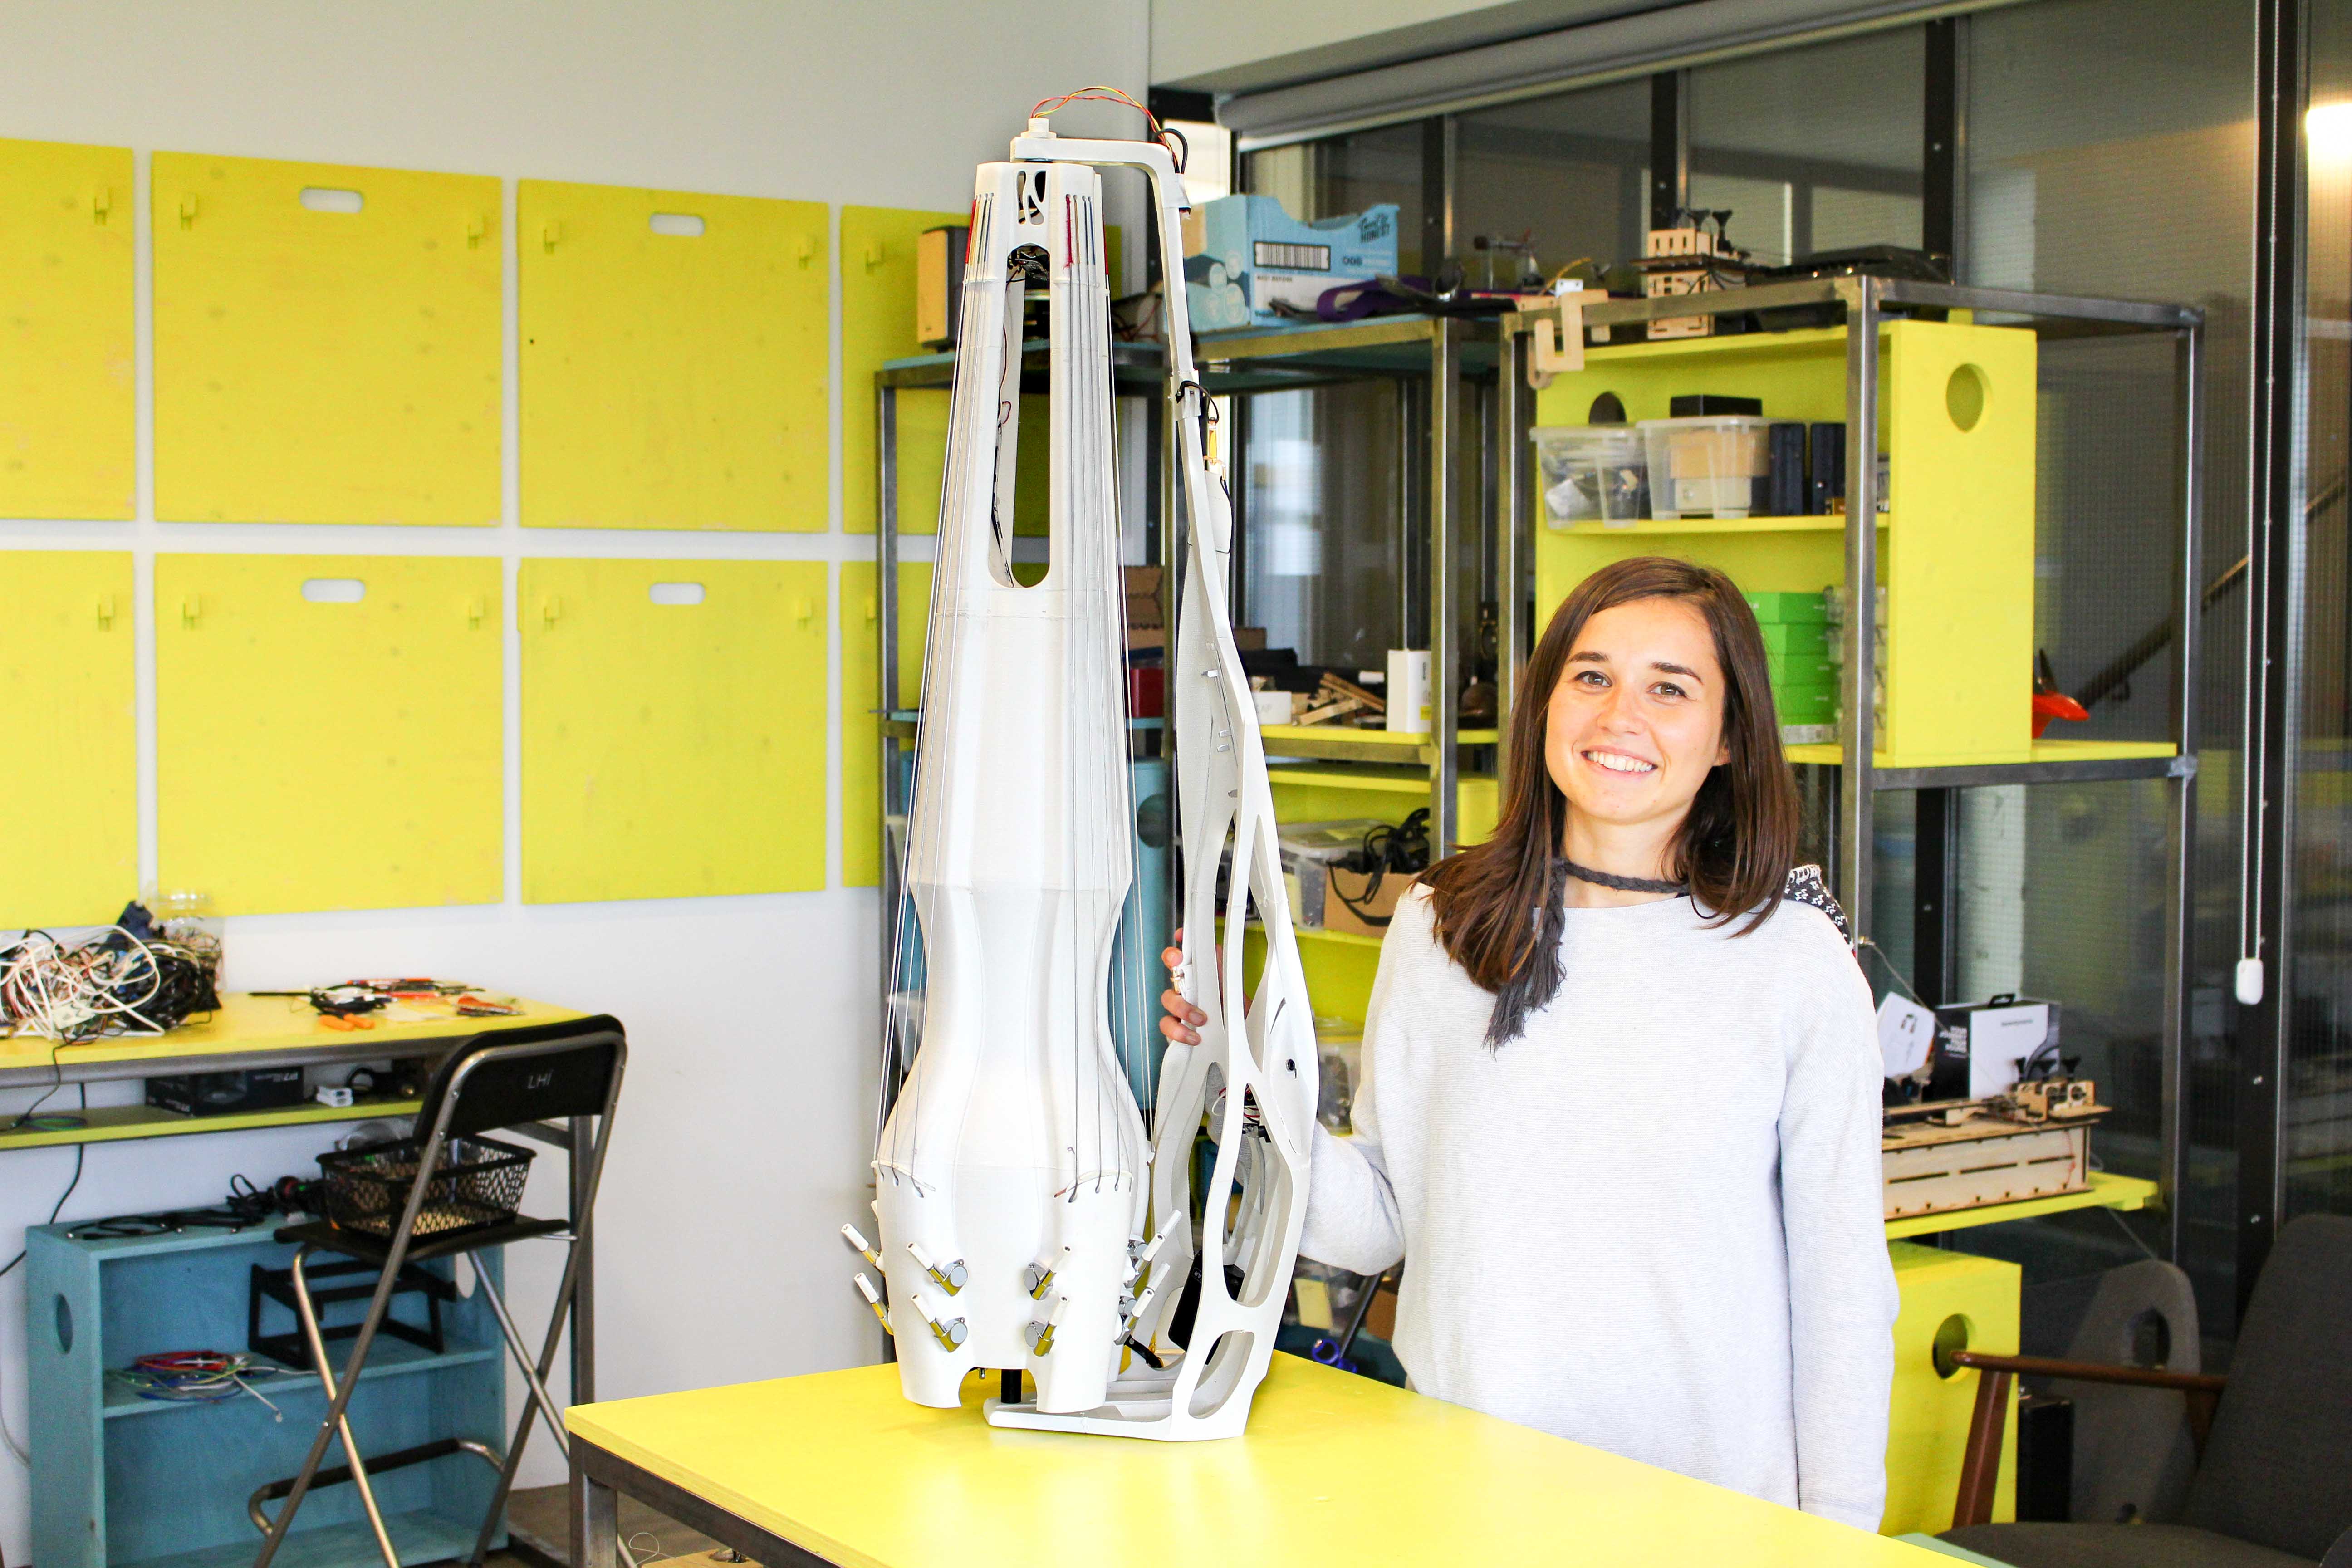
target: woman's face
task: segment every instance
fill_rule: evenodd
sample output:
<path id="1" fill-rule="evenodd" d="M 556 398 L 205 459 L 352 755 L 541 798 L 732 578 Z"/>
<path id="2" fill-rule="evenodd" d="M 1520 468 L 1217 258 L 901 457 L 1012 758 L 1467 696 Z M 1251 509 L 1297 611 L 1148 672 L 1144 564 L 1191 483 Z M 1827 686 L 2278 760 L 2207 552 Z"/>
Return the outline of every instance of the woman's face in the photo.
<path id="1" fill-rule="evenodd" d="M 1581 629 L 1549 703 L 1546 761 L 1551 776 L 1576 812 L 1593 821 L 1621 826 L 1678 826 L 1709 772 L 1728 760 L 1724 737 L 1725 680 L 1707 624 L 1698 608 L 1680 598 L 1654 597 L 1622 604 L 1591 616 Z"/>

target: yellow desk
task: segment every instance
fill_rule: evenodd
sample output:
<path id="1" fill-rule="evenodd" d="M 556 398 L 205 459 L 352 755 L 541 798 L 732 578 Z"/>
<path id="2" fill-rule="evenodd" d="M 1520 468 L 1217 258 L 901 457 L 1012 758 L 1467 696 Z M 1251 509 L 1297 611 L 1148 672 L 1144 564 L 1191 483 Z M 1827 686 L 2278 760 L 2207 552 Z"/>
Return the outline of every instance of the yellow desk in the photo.
<path id="1" fill-rule="evenodd" d="M 230 993 L 212 1018 L 158 1036 L 115 1037 L 68 1046 L 30 1037 L 0 1037 L 0 1089 L 19 1089 L 278 1066 L 328 1066 L 438 1056 L 452 1039 L 490 1031 L 583 1016 L 575 1011 L 499 995 L 523 1010 L 516 1017 L 463 1018 L 445 1003 L 403 1003 L 369 1030 L 331 1030 L 304 998 Z M 417 1108 L 414 1100 L 383 1097 L 340 1109 L 313 1104 L 232 1115 L 190 1116 L 143 1105 L 75 1110 L 89 1124 L 79 1128 L 46 1131 L 0 1126 L 0 1150 L 61 1143 L 88 1142 L 412 1114 Z"/>
<path id="2" fill-rule="evenodd" d="M 1076 1568 L 1188 1568 L 1226 1557 L 1279 1564 L 1363 1561 L 1395 1565 L 1472 1563 L 1823 1568 L 1937 1563 L 1932 1553 L 1288 1355 L 1276 1354 L 1243 1438 L 1176 1445 L 989 1428 L 976 1407 L 986 1385 L 970 1381 L 965 1409 L 936 1412 L 904 1401 L 896 1367 L 884 1365 L 571 1408 L 575 1566 L 614 1568 L 616 1490 L 637 1498 L 771 1568 L 946 1568 L 951 1564 L 1069 1564 Z"/>

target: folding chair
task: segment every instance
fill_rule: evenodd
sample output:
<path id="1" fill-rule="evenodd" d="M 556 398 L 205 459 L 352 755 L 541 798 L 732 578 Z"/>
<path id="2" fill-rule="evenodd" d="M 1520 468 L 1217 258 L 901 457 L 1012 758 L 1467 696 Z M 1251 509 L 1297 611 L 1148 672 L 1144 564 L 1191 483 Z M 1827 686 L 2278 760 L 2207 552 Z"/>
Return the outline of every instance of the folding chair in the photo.
<path id="1" fill-rule="evenodd" d="M 590 1398 L 585 1345 L 592 1291 L 585 1287 L 593 1206 L 626 1059 L 625 1034 L 616 1019 L 601 1017 L 486 1033 L 463 1041 L 442 1061 L 425 1091 L 415 1124 L 420 1143 L 415 1177 L 397 1219 L 383 1237 L 320 1220 L 279 1228 L 275 1239 L 298 1246 L 290 1272 L 300 1326 L 330 1403 L 299 1473 L 257 1491 L 249 1510 L 267 1533 L 254 1568 L 269 1568 L 311 1486 L 350 1481 L 357 1489 L 387 1568 L 401 1568 L 345 1414 L 405 1262 L 447 1258 L 534 1237 L 566 1236 L 570 1247 L 543 1344 L 536 1359 L 530 1355 L 507 1305 L 485 1270 L 475 1275 L 530 1389 L 529 1403 L 503 1457 L 470 1441 L 432 1444 L 382 1458 L 377 1473 L 464 1450 L 499 1466 L 500 1478 L 469 1561 L 478 1568 L 499 1525 L 536 1415 L 568 1458 L 569 1441 L 545 1385 L 568 1317 L 575 1318 L 573 1395 Z M 570 1163 L 570 1217 L 559 1220 L 508 1219 L 436 1232 L 427 1201 L 434 1173 L 448 1162 L 452 1139 L 507 1130 L 566 1151 Z M 305 1266 L 314 1250 L 341 1254 L 376 1267 L 381 1274 L 340 1378 L 330 1363 Z M 349 1464 L 336 1470 L 320 1470 L 330 1442 L 339 1437 Z M 280 1495 L 286 1503 L 274 1521 L 265 1521 L 259 1503 Z"/>

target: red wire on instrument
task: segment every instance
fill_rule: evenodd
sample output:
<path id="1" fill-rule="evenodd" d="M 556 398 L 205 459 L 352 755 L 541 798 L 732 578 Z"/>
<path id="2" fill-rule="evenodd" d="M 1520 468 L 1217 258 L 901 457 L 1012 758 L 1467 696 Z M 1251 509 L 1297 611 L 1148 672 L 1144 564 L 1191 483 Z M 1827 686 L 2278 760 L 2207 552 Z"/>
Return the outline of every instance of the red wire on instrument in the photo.
<path id="1" fill-rule="evenodd" d="M 1030 118 L 1048 118 L 1058 110 L 1075 102 L 1091 101 L 1110 102 L 1132 109 L 1145 117 L 1149 130 L 1149 139 L 1164 146 L 1181 163 L 1183 155 L 1171 141 L 1170 133 L 1152 111 L 1123 90 L 1097 84 L 1040 101 L 1030 110 Z"/>

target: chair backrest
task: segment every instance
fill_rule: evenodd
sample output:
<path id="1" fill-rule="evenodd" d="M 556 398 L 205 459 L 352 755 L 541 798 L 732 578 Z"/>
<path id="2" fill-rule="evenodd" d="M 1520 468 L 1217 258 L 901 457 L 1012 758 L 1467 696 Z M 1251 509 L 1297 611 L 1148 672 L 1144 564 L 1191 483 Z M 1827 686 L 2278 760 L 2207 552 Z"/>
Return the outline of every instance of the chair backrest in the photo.
<path id="1" fill-rule="evenodd" d="M 2074 1446 L 2070 1518 L 2078 1523 L 2174 1522 L 2183 1508 L 2197 1462 L 2183 1396 L 2172 1391 L 2060 1380 L 2052 1388 L 2074 1402 Z M 2143 1348 L 2136 1343 L 2140 1321 L 2152 1312 L 2166 1325 L 2166 1351 L 2158 1363 L 2168 1371 L 2194 1373 L 2201 1369 L 2199 1317 L 2189 1279 L 2177 1266 L 2153 1259 L 2144 1259 L 2106 1271 L 2065 1355 L 2068 1360 L 2119 1365 L 2137 1363 Z"/>
<path id="2" fill-rule="evenodd" d="M 2352 1216 L 2312 1215 L 2298 1218 L 2282 1229 L 2252 1292 L 2203 1458 L 2189 1494 L 2184 1522 L 2309 1560 L 2319 1560 L 2352 1524 Z"/>
<path id="3" fill-rule="evenodd" d="M 452 1136 L 480 1133 L 529 1122 L 603 1114 L 613 1100 L 626 1057 L 623 1026 L 608 1016 L 599 1016 L 486 1032 L 461 1041 L 442 1061 L 425 1088 L 416 1122 L 417 1137 L 426 1137 L 446 1110 L 447 1131 Z"/>

